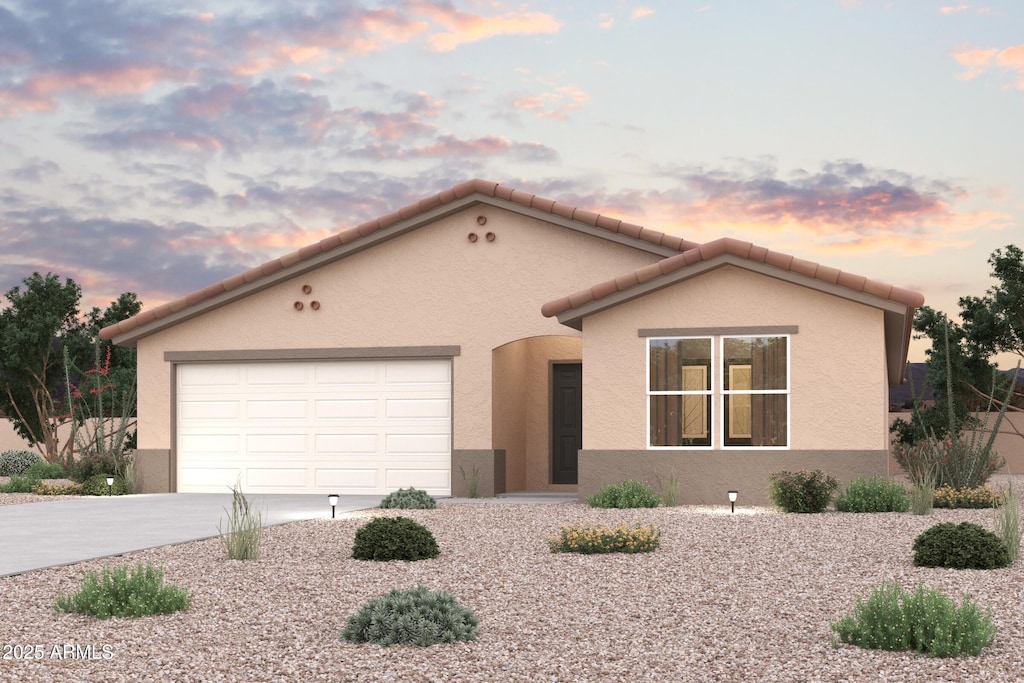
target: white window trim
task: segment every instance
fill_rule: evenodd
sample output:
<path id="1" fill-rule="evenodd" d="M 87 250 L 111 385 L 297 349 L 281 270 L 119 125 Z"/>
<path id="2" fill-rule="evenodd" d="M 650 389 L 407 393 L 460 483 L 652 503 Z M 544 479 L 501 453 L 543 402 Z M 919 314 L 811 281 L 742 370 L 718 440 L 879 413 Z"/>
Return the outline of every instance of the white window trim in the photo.
<path id="1" fill-rule="evenodd" d="M 714 395 L 715 381 L 716 346 L 713 335 L 647 337 L 644 345 L 646 356 L 645 366 L 646 408 L 646 441 L 648 450 L 713 450 L 715 442 L 715 428 L 716 420 Z M 675 341 L 685 339 L 705 339 L 710 340 L 711 385 L 709 389 L 700 391 L 651 391 L 650 383 L 651 342 L 671 340 Z M 651 445 L 651 397 L 660 395 L 675 396 L 684 396 L 693 395 L 710 397 L 707 404 L 711 413 L 711 445 L 683 446 L 659 446 Z"/>
<path id="2" fill-rule="evenodd" d="M 725 339 L 734 338 L 773 337 L 786 339 L 786 389 L 778 390 L 730 390 L 724 389 L 724 379 L 721 385 L 723 389 L 718 392 L 719 414 L 724 417 L 725 413 L 725 400 L 727 395 L 766 395 L 771 394 L 786 395 L 786 445 L 778 446 L 725 445 L 725 425 L 721 431 L 722 439 L 721 450 L 756 450 L 775 451 L 791 449 L 791 381 L 792 349 L 791 334 L 731 334 L 719 336 L 720 357 L 724 358 L 725 350 Z M 717 368 L 716 373 L 724 374 L 724 368 Z"/>
<path id="3" fill-rule="evenodd" d="M 792 449 L 791 381 L 792 359 L 792 334 L 785 333 L 752 331 L 744 334 L 687 335 L 673 336 L 645 337 L 645 413 L 646 417 L 645 426 L 647 450 L 678 450 L 697 451 L 720 450 L 752 450 L 773 451 L 788 450 Z M 719 367 L 718 358 L 724 357 L 724 346 L 726 338 L 748 338 L 752 337 L 781 337 L 786 339 L 786 389 L 766 390 L 724 390 L 724 376 L 724 368 Z M 786 446 L 725 445 L 725 431 L 728 426 L 723 424 L 726 396 L 735 394 L 760 395 L 771 394 L 786 395 Z M 702 391 L 651 391 L 650 384 L 651 342 L 673 340 L 711 338 L 711 376 L 710 389 Z M 711 396 L 711 444 L 706 446 L 659 446 L 651 445 L 651 397 L 660 395 L 694 395 Z"/>

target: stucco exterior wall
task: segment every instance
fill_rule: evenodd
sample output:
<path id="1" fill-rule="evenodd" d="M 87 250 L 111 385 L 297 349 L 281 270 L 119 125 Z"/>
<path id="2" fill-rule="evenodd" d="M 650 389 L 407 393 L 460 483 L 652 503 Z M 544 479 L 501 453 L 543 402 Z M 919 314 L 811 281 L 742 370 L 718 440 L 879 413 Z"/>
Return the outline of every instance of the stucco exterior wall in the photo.
<path id="1" fill-rule="evenodd" d="M 790 449 L 801 451 L 884 451 L 887 447 L 887 392 L 882 311 L 873 308 L 733 266 L 726 266 L 585 318 L 583 348 L 585 363 L 584 402 L 584 450 L 647 450 L 646 401 L 646 339 L 638 336 L 639 329 L 757 326 L 798 326 L 798 333 L 791 335 L 790 356 Z M 713 430 L 721 435 L 720 413 L 715 406 Z"/>
<path id="2" fill-rule="evenodd" d="M 540 307 L 548 301 L 658 260 L 657 256 L 494 207 L 475 206 L 331 264 L 145 338 L 138 341 L 139 393 L 139 447 L 147 450 L 172 447 L 172 365 L 163 359 L 165 351 L 328 348 L 458 345 L 461 353 L 453 361 L 454 449 L 501 448 L 492 444 L 492 351 L 510 341 L 543 335 L 578 336 L 576 332 L 540 315 Z M 470 232 L 480 235 L 475 243 L 466 238 Z M 485 232 L 495 233 L 494 242 L 484 239 Z M 304 303 L 302 310 L 295 310 L 295 301 Z M 311 287 L 310 294 L 303 294 L 303 284 Z M 486 218 L 486 226 L 478 224 L 478 216 Z"/>

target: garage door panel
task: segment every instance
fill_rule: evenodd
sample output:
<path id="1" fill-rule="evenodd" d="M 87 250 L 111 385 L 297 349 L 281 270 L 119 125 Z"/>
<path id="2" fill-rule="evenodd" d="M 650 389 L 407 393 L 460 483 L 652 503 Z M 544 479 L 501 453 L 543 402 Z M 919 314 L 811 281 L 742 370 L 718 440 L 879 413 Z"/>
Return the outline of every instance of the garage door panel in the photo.
<path id="1" fill-rule="evenodd" d="M 242 366 L 196 364 L 179 366 L 178 373 L 178 382 L 181 387 L 236 387 L 241 386 Z"/>
<path id="2" fill-rule="evenodd" d="M 314 382 L 315 386 L 353 387 L 375 385 L 379 384 L 380 366 L 378 362 L 365 362 L 354 361 L 350 362 L 326 362 L 317 364 L 314 371 Z"/>
<path id="3" fill-rule="evenodd" d="M 250 420 L 257 421 L 303 420 L 308 419 L 309 411 L 309 402 L 305 400 L 250 399 L 246 403 L 246 415 Z"/>
<path id="4" fill-rule="evenodd" d="M 264 387 L 268 386 L 279 387 L 307 387 L 309 368 L 307 364 L 299 363 L 266 363 L 264 364 L 248 364 L 244 374 L 247 384 L 254 387 Z"/>
<path id="5" fill-rule="evenodd" d="M 451 432 L 451 363 L 447 360 L 416 361 L 341 361 L 199 364 L 178 366 L 178 420 L 176 448 L 179 491 L 222 491 L 234 484 L 240 471 L 247 493 L 384 493 L 404 486 L 416 486 L 437 495 L 450 494 Z"/>
<path id="6" fill-rule="evenodd" d="M 238 400 L 229 401 L 195 400 L 181 403 L 178 413 L 179 421 L 198 420 L 224 420 L 235 421 L 240 417 L 242 401 Z"/>
<path id="7" fill-rule="evenodd" d="M 218 454 L 232 454 L 240 452 L 240 438 L 238 434 L 195 433 L 179 435 L 178 444 L 179 451 Z"/>
<path id="8" fill-rule="evenodd" d="M 245 440 L 246 452 L 253 455 L 268 454 L 278 454 L 285 456 L 299 455 L 305 457 L 309 452 L 308 437 L 305 433 L 293 434 L 270 434 L 248 433 Z"/>
<path id="9" fill-rule="evenodd" d="M 379 438 L 377 434 L 318 434 L 315 438 L 315 450 L 318 455 L 340 455 L 375 456 L 378 452 Z"/>
<path id="10" fill-rule="evenodd" d="M 450 452 L 448 435 L 430 434 L 389 434 L 386 438 L 386 456 L 412 454 L 435 455 L 446 454 Z"/>
<path id="11" fill-rule="evenodd" d="M 316 468 L 315 473 L 316 488 L 327 490 L 331 492 L 376 493 L 383 487 L 380 480 L 379 469 L 374 462 L 372 467 L 340 469 L 336 468 Z"/>
<path id="12" fill-rule="evenodd" d="M 385 404 L 385 418 L 390 419 L 404 419 L 419 420 L 432 418 L 437 419 L 450 419 L 450 401 L 442 399 L 412 398 L 414 399 L 386 399 Z"/>
<path id="13" fill-rule="evenodd" d="M 316 418 L 320 420 L 356 420 L 375 419 L 378 414 L 378 401 L 375 397 L 365 399 L 351 399 L 347 400 L 333 399 L 319 399 L 314 402 L 315 406 L 314 411 Z"/>
<path id="14" fill-rule="evenodd" d="M 301 488 L 308 488 L 308 470 L 304 468 L 270 468 L 248 467 L 246 480 L 247 484 L 246 490 L 260 490 L 264 491 L 281 490 Z"/>
<path id="15" fill-rule="evenodd" d="M 450 367 L 446 364 L 442 364 L 432 361 L 385 362 L 385 383 L 389 385 L 424 384 L 446 385 L 450 383 Z"/>

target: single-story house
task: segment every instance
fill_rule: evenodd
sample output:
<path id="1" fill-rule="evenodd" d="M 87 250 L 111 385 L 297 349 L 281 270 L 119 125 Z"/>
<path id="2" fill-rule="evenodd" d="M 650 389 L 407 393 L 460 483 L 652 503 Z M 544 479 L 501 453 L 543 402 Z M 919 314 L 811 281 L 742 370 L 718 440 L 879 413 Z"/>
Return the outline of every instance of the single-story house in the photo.
<path id="1" fill-rule="evenodd" d="M 102 338 L 138 348 L 138 462 L 144 491 L 223 492 L 238 480 L 249 493 L 381 493 L 412 485 L 438 495 L 465 495 L 473 480 L 482 496 L 514 491 L 577 491 L 581 499 L 608 483 L 637 477 L 652 483 L 678 480 L 682 503 L 721 503 L 731 488 L 748 504 L 765 503 L 768 474 L 781 469 L 822 468 L 841 479 L 887 472 L 888 388 L 902 379 L 915 308 L 924 302 L 920 294 L 728 238 L 700 244 L 481 180 L 475 179 L 103 329 Z"/>

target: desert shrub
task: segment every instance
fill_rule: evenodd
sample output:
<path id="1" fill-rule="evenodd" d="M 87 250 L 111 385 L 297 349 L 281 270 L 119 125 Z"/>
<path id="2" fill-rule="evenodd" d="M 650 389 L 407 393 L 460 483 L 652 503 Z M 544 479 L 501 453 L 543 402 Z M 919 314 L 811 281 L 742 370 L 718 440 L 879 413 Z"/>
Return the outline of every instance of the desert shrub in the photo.
<path id="1" fill-rule="evenodd" d="M 9 476 L 22 475 L 34 464 L 42 459 L 36 452 L 25 450 L 8 450 L 0 453 L 0 476 Z"/>
<path id="2" fill-rule="evenodd" d="M 910 500 L 902 484 L 891 480 L 873 477 L 859 477 L 851 482 L 847 486 L 837 497 L 835 501 L 835 508 L 841 512 L 868 513 L 895 512 L 906 512 L 910 505 Z"/>
<path id="3" fill-rule="evenodd" d="M 227 529 L 222 528 L 222 522 L 218 522 L 218 533 L 229 559 L 236 560 L 258 559 L 263 528 L 262 523 L 262 513 L 252 505 L 242 492 L 240 484 L 236 482 L 232 489 L 232 508 L 229 512 L 225 507 L 225 511 L 228 515 Z"/>
<path id="4" fill-rule="evenodd" d="M 31 492 L 40 495 L 49 495 L 53 496 L 62 495 L 82 495 L 82 485 L 75 483 L 64 485 L 53 485 L 40 483 L 32 487 Z"/>
<path id="5" fill-rule="evenodd" d="M 661 503 L 667 507 L 672 507 L 679 504 L 679 478 L 674 474 L 670 474 L 666 481 L 662 481 L 660 475 L 656 475 L 656 480 L 661 493 Z"/>
<path id="6" fill-rule="evenodd" d="M 352 554 L 353 559 L 382 561 L 399 560 L 415 561 L 437 557 L 440 551 L 433 534 L 425 527 L 411 519 L 403 517 L 381 517 L 368 523 L 356 531 Z"/>
<path id="7" fill-rule="evenodd" d="M 95 474 L 82 483 L 82 495 L 102 496 L 113 495 L 124 495 L 129 492 L 124 481 L 120 476 L 115 476 L 112 486 L 108 486 L 106 479 L 108 475 L 104 474 Z"/>
<path id="8" fill-rule="evenodd" d="M 342 634 L 343 638 L 354 643 L 372 642 L 386 647 L 395 644 L 409 644 L 422 647 L 436 644 L 475 640 L 479 621 L 470 610 L 460 605 L 453 595 L 438 591 L 432 591 L 421 585 L 407 590 L 396 589 L 367 603 L 348 619 Z"/>
<path id="9" fill-rule="evenodd" d="M 995 529 L 996 534 L 1007 548 L 1009 560 L 1011 564 L 1019 557 L 1023 530 L 1021 526 L 1020 517 L 1019 497 L 1012 484 L 1002 496 L 1002 502 L 998 507 L 996 512 Z"/>
<path id="10" fill-rule="evenodd" d="M 781 512 L 806 513 L 819 513 L 824 511 L 828 506 L 832 496 L 838 487 L 837 479 L 819 470 L 810 471 L 800 470 L 796 472 L 783 471 L 772 473 L 769 478 L 769 499 Z"/>
<path id="11" fill-rule="evenodd" d="M 957 569 L 994 569 L 1008 566 L 1010 562 L 1007 547 L 995 534 L 973 523 L 961 522 L 960 524 L 940 523 L 921 533 L 915 540 L 913 544 L 914 555 L 913 562 L 915 566 L 934 567 L 943 567 Z"/>
<path id="12" fill-rule="evenodd" d="M 48 462 L 44 460 L 38 460 L 29 467 L 23 474 L 27 477 L 37 479 L 60 479 L 64 478 L 64 469 L 58 462 Z"/>
<path id="13" fill-rule="evenodd" d="M 41 484 L 40 480 L 20 475 L 13 475 L 8 483 L 0 485 L 0 492 L 7 493 L 28 493 L 32 492 L 33 488 Z"/>
<path id="14" fill-rule="evenodd" d="M 608 484 L 604 486 L 595 494 L 587 498 L 587 502 L 591 507 L 604 508 L 650 508 L 657 507 L 661 501 L 651 490 L 647 484 L 638 480 L 626 480 L 620 483 Z"/>
<path id="15" fill-rule="evenodd" d="M 829 625 L 842 642 L 865 648 L 896 651 L 913 650 L 935 657 L 954 657 L 962 655 L 976 655 L 992 642 L 996 629 L 992 622 L 990 610 L 983 611 L 965 595 L 959 607 L 950 598 L 932 589 L 925 589 L 920 583 L 914 593 L 907 593 L 896 581 L 884 584 L 863 601 L 858 597 L 854 612 Z"/>
<path id="16" fill-rule="evenodd" d="M 89 454 L 80 456 L 78 459 L 65 461 L 65 470 L 68 477 L 77 482 L 85 484 L 90 479 L 98 475 L 104 475 L 117 472 L 117 466 L 112 455 Z"/>
<path id="17" fill-rule="evenodd" d="M 600 526 L 572 525 L 563 527 L 558 535 L 548 538 L 548 544 L 551 552 L 573 552 L 582 554 L 621 553 L 633 553 L 652 552 L 660 546 L 660 530 L 652 525 L 642 526 L 638 525 L 632 528 L 622 525 L 612 528 Z"/>
<path id="18" fill-rule="evenodd" d="M 934 507 L 943 508 L 969 508 L 973 509 L 997 507 L 1002 501 L 1002 497 L 999 492 L 987 486 L 981 486 L 973 488 L 965 488 L 955 489 L 948 486 L 944 486 L 935 490 L 934 495 Z"/>
<path id="19" fill-rule="evenodd" d="M 408 488 L 401 488 L 387 495 L 381 502 L 378 507 L 388 509 L 436 509 L 436 500 L 425 491 L 411 487 Z"/>
<path id="20" fill-rule="evenodd" d="M 94 570 L 87 572 L 77 593 L 59 595 L 55 603 L 55 610 L 63 612 L 73 612 L 87 614 L 103 619 L 111 617 L 139 617 L 149 615 L 169 613 L 188 609 L 191 603 L 191 597 L 188 591 L 163 583 L 163 571 L 149 563 L 144 567 L 140 562 L 132 573 L 127 566 L 103 569 L 101 579 Z"/>

